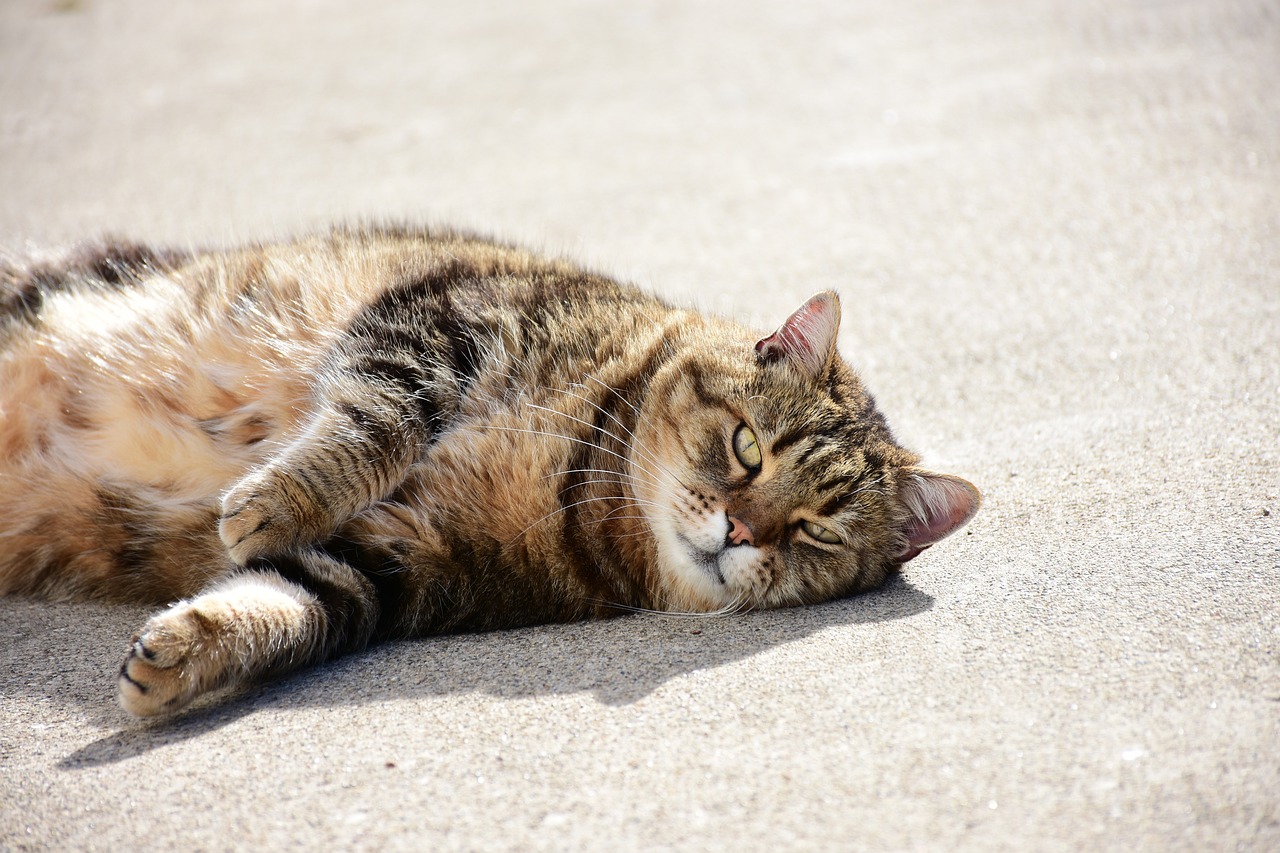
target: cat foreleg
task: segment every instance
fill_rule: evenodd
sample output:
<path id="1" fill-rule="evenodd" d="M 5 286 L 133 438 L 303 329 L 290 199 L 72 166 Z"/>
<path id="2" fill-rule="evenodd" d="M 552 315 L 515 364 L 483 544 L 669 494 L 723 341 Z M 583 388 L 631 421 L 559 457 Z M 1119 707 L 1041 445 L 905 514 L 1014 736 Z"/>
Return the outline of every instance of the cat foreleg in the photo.
<path id="1" fill-rule="evenodd" d="M 465 388 L 479 369 L 479 347 L 475 330 L 438 287 L 424 285 L 392 290 L 369 305 L 336 346 L 317 381 L 315 413 L 301 434 L 275 458 L 233 487 L 224 497 L 220 534 L 233 559 L 241 565 L 322 541 L 352 517 L 393 492 L 436 430 L 441 429 L 458 409 Z"/>
<path id="2" fill-rule="evenodd" d="M 133 639 L 118 678 L 119 704 L 136 717 L 174 713 L 207 692 L 294 670 L 366 644 L 377 620 L 378 606 L 369 583 L 348 568 L 319 553 L 307 552 L 291 557 L 290 570 L 298 579 L 286 579 L 270 568 L 242 572 L 152 617 Z"/>
<path id="3" fill-rule="evenodd" d="M 328 400 L 302 434 L 274 458 L 236 484 L 223 498 L 219 534 L 237 564 L 286 553 L 326 539 L 339 525 L 396 489 L 427 439 L 426 427 L 408 400 L 369 395 L 359 403 L 348 400 Z"/>

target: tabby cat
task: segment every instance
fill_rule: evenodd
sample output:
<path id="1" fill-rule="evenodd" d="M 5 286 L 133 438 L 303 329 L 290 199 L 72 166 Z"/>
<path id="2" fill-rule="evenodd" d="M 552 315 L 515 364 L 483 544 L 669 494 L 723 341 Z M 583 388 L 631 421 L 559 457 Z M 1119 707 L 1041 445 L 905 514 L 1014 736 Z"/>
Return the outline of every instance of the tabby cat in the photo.
<path id="1" fill-rule="evenodd" d="M 118 677 L 119 702 L 134 715 L 170 714 L 208 691 L 292 670 L 386 639 L 604 617 L 633 610 L 712 613 L 820 602 L 875 587 L 895 568 L 972 518 L 981 498 L 970 482 L 916 468 L 917 456 L 898 446 L 857 376 L 835 351 L 840 302 L 830 291 L 813 296 L 769 336 L 684 309 L 576 266 L 462 233 L 401 228 L 346 229 L 285 243 L 214 252 L 158 251 L 131 244 L 102 244 L 55 259 L 0 262 L 0 593 L 168 604 L 133 638 Z"/>

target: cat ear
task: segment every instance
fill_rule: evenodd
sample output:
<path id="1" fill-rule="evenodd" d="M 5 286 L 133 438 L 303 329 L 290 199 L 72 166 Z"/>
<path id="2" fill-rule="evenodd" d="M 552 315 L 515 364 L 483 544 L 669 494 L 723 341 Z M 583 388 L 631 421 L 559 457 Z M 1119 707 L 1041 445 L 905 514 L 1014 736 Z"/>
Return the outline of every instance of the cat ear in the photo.
<path id="1" fill-rule="evenodd" d="M 824 291 L 812 297 L 797 310 L 772 334 L 758 341 L 755 347 L 758 358 L 767 363 L 784 358 L 811 378 L 820 378 L 834 355 L 840 316 L 839 297 L 833 291 Z"/>
<path id="2" fill-rule="evenodd" d="M 906 530 L 907 544 L 895 559 L 899 562 L 905 563 L 936 542 L 956 531 L 971 519 L 977 511 L 981 502 L 981 495 L 977 488 L 962 478 L 930 472 L 919 468 L 908 468 L 903 470 L 906 476 L 898 497 L 910 513 Z"/>

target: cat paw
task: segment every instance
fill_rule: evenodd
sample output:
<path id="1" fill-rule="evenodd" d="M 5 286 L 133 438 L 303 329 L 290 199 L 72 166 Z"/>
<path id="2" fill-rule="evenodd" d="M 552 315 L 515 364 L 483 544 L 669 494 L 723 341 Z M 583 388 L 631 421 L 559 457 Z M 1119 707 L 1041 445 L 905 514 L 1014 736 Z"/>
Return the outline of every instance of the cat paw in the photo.
<path id="1" fill-rule="evenodd" d="M 210 680 L 210 665 L 200 660 L 199 651 L 205 643 L 203 620 L 190 604 L 180 603 L 169 610 L 150 619 L 139 634 L 135 635 L 118 676 L 118 694 L 120 705 L 130 714 L 141 717 L 155 716 L 176 712 L 191 702 Z"/>
<path id="2" fill-rule="evenodd" d="M 223 497 L 219 534 L 235 563 L 244 565 L 254 558 L 268 557 L 289 551 L 314 540 L 316 523 L 301 517 L 304 508 L 311 504 L 303 490 L 284 475 L 269 468 L 242 480 Z"/>

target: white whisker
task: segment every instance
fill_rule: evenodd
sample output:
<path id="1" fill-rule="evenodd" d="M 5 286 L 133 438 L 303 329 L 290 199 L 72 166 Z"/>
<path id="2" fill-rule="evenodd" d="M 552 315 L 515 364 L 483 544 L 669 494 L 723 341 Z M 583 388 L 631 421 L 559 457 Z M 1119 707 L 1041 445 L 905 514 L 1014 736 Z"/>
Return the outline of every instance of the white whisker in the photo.
<path id="1" fill-rule="evenodd" d="M 684 611 L 662 610 L 618 603 L 600 599 L 587 599 L 592 603 L 629 612 L 678 619 L 712 619 L 729 615 L 729 611 L 722 608 L 711 611 Z"/>
<path id="2" fill-rule="evenodd" d="M 627 508 L 644 504 L 658 506 L 652 502 L 639 500 L 622 496 L 610 495 L 606 496 L 586 498 L 572 503 L 546 514 L 533 522 L 513 537 L 511 541 L 518 539 L 536 526 L 552 518 L 576 507 L 595 502 L 601 502 L 619 500 L 627 504 L 622 508 Z"/>
<path id="3" fill-rule="evenodd" d="M 486 424 L 475 424 L 471 428 L 539 435 L 560 439 L 594 448 L 624 461 L 629 461 L 626 457 L 592 442 L 559 433 L 543 430 L 509 427 Z"/>
<path id="4" fill-rule="evenodd" d="M 639 409 L 619 393 L 616 389 L 592 375 L 588 373 L 583 375 L 611 393 L 627 406 L 639 417 L 641 413 Z"/>
<path id="5" fill-rule="evenodd" d="M 564 393 L 587 404 L 614 422 L 630 437 L 631 441 L 625 441 L 619 436 L 594 424 L 590 424 L 565 413 L 560 413 L 594 429 L 598 429 L 638 453 L 662 471 L 673 477 L 678 483 L 679 480 L 662 461 L 656 458 L 642 443 L 631 428 L 616 416 L 589 398 L 566 389 L 562 389 Z M 631 409 L 639 417 L 641 412 L 613 388 L 589 373 L 584 373 L 584 377 L 593 381 L 611 393 Z M 579 388 L 585 387 L 582 383 L 578 383 Z M 545 390 L 557 390 L 548 388 Z"/>
<path id="6" fill-rule="evenodd" d="M 587 421 L 570 414 L 529 402 L 527 405 L 531 408 L 567 418 L 615 440 L 626 447 L 643 455 L 645 459 L 659 468 L 661 473 L 665 473 L 670 476 L 674 476 L 663 464 L 635 442 L 628 441 L 602 426 Z M 647 466 L 639 464 L 632 458 L 629 463 L 652 474 L 659 473 L 649 469 Z M 565 392 L 594 406 L 592 402 L 570 392 Z M 609 413 L 597 407 L 604 414 L 609 415 Z M 628 428 L 622 425 L 624 430 Z M 630 435 L 634 440 L 634 434 Z"/>

